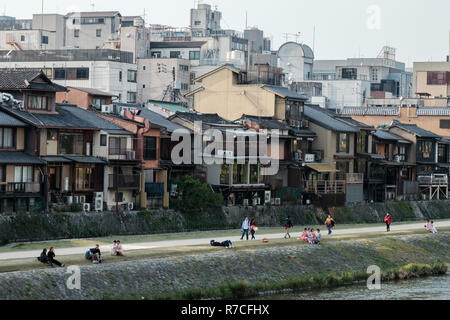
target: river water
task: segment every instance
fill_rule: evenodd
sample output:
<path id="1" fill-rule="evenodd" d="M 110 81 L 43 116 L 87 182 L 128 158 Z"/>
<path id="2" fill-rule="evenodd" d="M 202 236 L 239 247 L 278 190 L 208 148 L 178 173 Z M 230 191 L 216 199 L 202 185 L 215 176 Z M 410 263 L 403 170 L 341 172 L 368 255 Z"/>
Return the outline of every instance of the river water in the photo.
<path id="1" fill-rule="evenodd" d="M 279 300 L 450 300 L 450 274 L 438 277 L 431 277 L 419 279 L 382 283 L 381 290 L 368 290 L 366 286 L 362 285 L 350 286 L 328 289 L 315 290 L 302 293 L 289 294 L 265 297 L 262 299 Z"/>

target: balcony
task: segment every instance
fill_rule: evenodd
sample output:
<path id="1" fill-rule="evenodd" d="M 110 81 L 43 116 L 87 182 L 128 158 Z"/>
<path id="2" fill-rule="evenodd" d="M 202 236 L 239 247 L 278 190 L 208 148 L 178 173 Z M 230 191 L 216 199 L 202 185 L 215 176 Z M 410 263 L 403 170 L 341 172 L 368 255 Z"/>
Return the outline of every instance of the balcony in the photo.
<path id="1" fill-rule="evenodd" d="M 344 180 L 317 180 L 313 181 L 307 181 L 305 191 L 317 194 L 345 194 L 346 190 L 346 181 Z"/>
<path id="2" fill-rule="evenodd" d="M 448 186 L 448 176 L 444 174 L 433 174 L 435 175 L 419 176 L 418 177 L 418 181 L 419 185 L 424 186 Z"/>
<path id="3" fill-rule="evenodd" d="M 1 193 L 12 194 L 27 194 L 40 193 L 41 189 L 41 185 L 38 183 L 33 182 L 27 183 L 1 183 L 0 181 L 0 191 Z"/>
<path id="4" fill-rule="evenodd" d="M 110 174 L 109 177 L 109 189 L 130 190 L 139 190 L 140 188 L 140 176 L 139 174 L 135 175 L 120 175 Z"/>
<path id="5" fill-rule="evenodd" d="M 132 161 L 134 161 L 138 160 L 136 156 L 136 151 L 132 149 L 131 149 L 110 148 L 109 149 L 108 156 L 108 160 Z"/>

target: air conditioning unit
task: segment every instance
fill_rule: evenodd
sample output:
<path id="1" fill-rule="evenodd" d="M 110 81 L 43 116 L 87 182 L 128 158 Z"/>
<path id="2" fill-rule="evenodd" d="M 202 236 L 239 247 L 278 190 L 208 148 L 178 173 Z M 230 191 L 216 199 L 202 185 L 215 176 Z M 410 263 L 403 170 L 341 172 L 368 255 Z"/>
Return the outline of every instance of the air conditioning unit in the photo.
<path id="1" fill-rule="evenodd" d="M 79 199 L 80 203 L 82 204 L 86 203 L 86 196 L 80 196 Z"/>
<path id="2" fill-rule="evenodd" d="M 90 212 L 91 206 L 89 203 L 84 203 L 83 206 L 83 212 Z"/>
<path id="3" fill-rule="evenodd" d="M 134 210 L 134 203 L 130 202 L 131 203 L 127 203 L 127 210 L 130 211 Z"/>
<path id="4" fill-rule="evenodd" d="M 271 201 L 271 191 L 265 191 L 265 204 L 270 203 Z"/>
<path id="5" fill-rule="evenodd" d="M 135 160 L 136 158 L 136 152 L 134 151 L 127 151 L 127 160 Z"/>
<path id="6" fill-rule="evenodd" d="M 80 203 L 79 196 L 74 196 L 73 199 L 73 203 L 78 204 Z"/>
<path id="7" fill-rule="evenodd" d="M 280 198 L 276 198 L 275 201 L 275 205 L 281 205 L 281 199 Z"/>
<path id="8" fill-rule="evenodd" d="M 104 211 L 103 210 L 103 198 L 96 198 L 94 202 L 95 211 L 98 212 Z"/>
<path id="9" fill-rule="evenodd" d="M 103 192 L 95 192 L 94 195 L 95 200 L 96 199 L 100 198 L 103 199 Z"/>
<path id="10" fill-rule="evenodd" d="M 66 202 L 69 206 L 70 205 L 73 203 L 73 196 L 67 196 L 66 198 Z"/>
<path id="11" fill-rule="evenodd" d="M 244 199 L 243 202 L 244 207 L 245 206 L 249 206 L 249 199 Z"/>
<path id="12" fill-rule="evenodd" d="M 315 155 L 313 154 L 306 154 L 305 157 L 305 162 L 307 163 L 311 163 L 315 161 Z"/>
<path id="13" fill-rule="evenodd" d="M 308 120 L 304 120 L 302 121 L 301 122 L 300 127 L 303 128 L 309 128 L 309 122 Z"/>
<path id="14" fill-rule="evenodd" d="M 260 205 L 261 201 L 260 202 L 260 198 L 253 198 L 253 206 L 257 206 Z"/>
<path id="15" fill-rule="evenodd" d="M 290 120 L 289 123 L 291 127 L 295 127 L 296 125 L 296 121 L 294 120 Z"/>
<path id="16" fill-rule="evenodd" d="M 272 204 L 270 205 L 275 205 L 275 198 L 271 198 L 270 203 Z"/>

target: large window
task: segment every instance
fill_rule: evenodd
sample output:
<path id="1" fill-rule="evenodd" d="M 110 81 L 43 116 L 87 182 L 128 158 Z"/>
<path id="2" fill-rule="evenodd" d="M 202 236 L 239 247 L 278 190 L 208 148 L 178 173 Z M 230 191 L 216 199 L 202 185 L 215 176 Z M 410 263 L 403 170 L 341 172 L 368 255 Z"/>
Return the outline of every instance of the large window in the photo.
<path id="1" fill-rule="evenodd" d="M 134 70 L 128 70 L 128 76 L 127 78 L 128 82 L 136 82 L 136 76 L 137 72 Z"/>
<path id="2" fill-rule="evenodd" d="M 342 71 L 342 79 L 349 79 L 356 80 L 357 78 L 357 69 L 355 68 L 343 68 Z"/>
<path id="3" fill-rule="evenodd" d="M 17 183 L 28 183 L 33 182 L 33 176 L 32 167 L 30 166 L 15 166 L 14 177 L 14 182 Z"/>
<path id="4" fill-rule="evenodd" d="M 0 148 L 6 149 L 9 148 L 13 148 L 15 144 L 14 143 L 14 130 L 11 128 L 0 128 Z"/>
<path id="5" fill-rule="evenodd" d="M 55 68 L 54 71 L 54 80 L 88 80 L 89 78 L 89 68 Z"/>
<path id="6" fill-rule="evenodd" d="M 63 154 L 70 155 L 82 155 L 83 153 L 83 142 L 84 138 L 82 134 L 67 134 L 63 133 L 61 134 L 60 135 L 60 144 L 59 142 L 60 148 L 60 154 L 65 155 Z"/>
<path id="7" fill-rule="evenodd" d="M 136 103 L 136 92 L 127 92 L 127 102 L 130 103 Z"/>
<path id="8" fill-rule="evenodd" d="M 62 68 L 55 68 L 54 71 L 54 80 L 65 80 L 66 78 L 66 69 Z"/>
<path id="9" fill-rule="evenodd" d="M 48 44 L 49 39 L 48 36 L 42 36 L 42 44 Z"/>
<path id="10" fill-rule="evenodd" d="M 443 85 L 450 84 L 450 72 L 434 71 L 430 72 L 427 72 L 427 84 L 430 85 Z"/>
<path id="11" fill-rule="evenodd" d="M 189 54 L 189 60 L 200 60 L 200 51 L 190 51 Z"/>
<path id="12" fill-rule="evenodd" d="M 361 131 L 357 138 L 357 152 L 360 153 L 367 153 L 368 151 L 368 147 L 367 149 L 368 143 L 368 135 L 367 131 Z"/>
<path id="13" fill-rule="evenodd" d="M 349 135 L 346 133 L 337 133 L 337 141 L 336 152 L 339 153 L 349 153 Z"/>
<path id="14" fill-rule="evenodd" d="M 439 144 L 438 151 L 438 162 L 441 163 L 448 163 L 448 147 L 447 145 Z"/>
<path id="15" fill-rule="evenodd" d="M 93 169 L 91 168 L 86 167 L 82 167 L 80 168 L 76 168 L 76 182 L 75 180 L 76 186 L 76 190 L 87 190 L 92 189 L 94 188 Z"/>
<path id="16" fill-rule="evenodd" d="M 431 161 L 433 149 L 433 142 L 431 141 L 418 141 L 417 144 L 417 148 L 419 153 L 419 157 L 424 160 L 430 159 Z"/>
<path id="17" fill-rule="evenodd" d="M 39 96 L 31 95 L 33 96 L 28 96 L 28 109 L 41 110 L 49 110 L 49 97 L 45 96 Z"/>
<path id="18" fill-rule="evenodd" d="M 179 51 L 170 51 L 170 58 L 181 58 L 181 52 Z"/>
<path id="19" fill-rule="evenodd" d="M 345 173 L 349 173 L 349 171 L 350 163 L 347 161 L 342 161 L 340 162 L 336 162 L 336 169 L 340 172 Z"/>
<path id="20" fill-rule="evenodd" d="M 144 160 L 157 160 L 157 138 L 155 137 L 144 137 Z"/>
<path id="21" fill-rule="evenodd" d="M 96 32 L 96 37 L 101 37 L 102 35 L 102 29 L 97 29 Z"/>
<path id="22" fill-rule="evenodd" d="M 126 155 L 127 149 L 127 138 L 125 137 L 110 137 L 109 140 L 109 155 Z"/>
<path id="23" fill-rule="evenodd" d="M 76 79 L 79 80 L 88 80 L 89 78 L 89 68 L 77 68 L 76 71 Z"/>

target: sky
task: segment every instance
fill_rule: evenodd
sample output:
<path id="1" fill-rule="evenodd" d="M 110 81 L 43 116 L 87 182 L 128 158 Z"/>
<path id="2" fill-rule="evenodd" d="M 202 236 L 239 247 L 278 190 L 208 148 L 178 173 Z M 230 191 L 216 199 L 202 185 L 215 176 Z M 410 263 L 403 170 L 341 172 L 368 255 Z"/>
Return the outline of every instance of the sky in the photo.
<path id="1" fill-rule="evenodd" d="M 256 26 L 265 31 L 265 36 L 273 38 L 273 49 L 276 50 L 287 39 L 291 41 L 297 40 L 294 34 L 300 33 L 298 40 L 314 48 L 316 59 L 343 59 L 355 57 L 376 57 L 384 45 L 388 45 L 397 48 L 397 60 L 404 62 L 410 67 L 414 61 L 444 61 L 449 54 L 450 0 L 281 0 L 206 0 L 202 2 L 218 7 L 223 16 L 222 28 L 242 31 L 246 25 L 246 12 L 248 19 L 248 26 Z M 147 22 L 153 24 L 163 24 L 178 27 L 185 27 L 189 26 L 190 10 L 194 5 L 194 0 L 57 0 L 44 0 L 44 12 L 65 14 L 72 11 L 92 11 L 92 2 L 96 11 L 120 11 L 122 15 L 146 15 Z M 32 14 L 41 12 L 41 0 L 0 0 L 0 13 L 19 18 L 31 18 Z"/>

